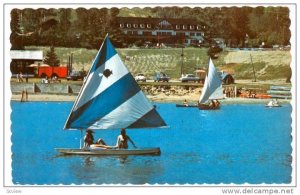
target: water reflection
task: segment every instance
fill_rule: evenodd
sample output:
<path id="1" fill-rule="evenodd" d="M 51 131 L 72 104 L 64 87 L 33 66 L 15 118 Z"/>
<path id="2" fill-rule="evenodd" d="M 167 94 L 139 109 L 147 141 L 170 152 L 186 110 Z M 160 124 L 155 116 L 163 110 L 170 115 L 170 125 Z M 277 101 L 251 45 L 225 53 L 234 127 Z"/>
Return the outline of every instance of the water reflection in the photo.
<path id="1" fill-rule="evenodd" d="M 94 159 L 92 157 L 88 156 L 89 157 L 86 157 L 83 164 L 85 164 L 83 165 L 87 167 L 94 166 Z"/>
<path id="2" fill-rule="evenodd" d="M 160 156 L 94 156 L 85 156 L 70 158 L 70 156 L 63 159 L 70 162 L 65 162 L 68 166 L 68 170 L 77 178 L 76 181 L 87 184 L 96 184 L 100 185 L 111 184 L 141 184 L 152 183 L 164 173 L 164 169 L 160 160 Z"/>

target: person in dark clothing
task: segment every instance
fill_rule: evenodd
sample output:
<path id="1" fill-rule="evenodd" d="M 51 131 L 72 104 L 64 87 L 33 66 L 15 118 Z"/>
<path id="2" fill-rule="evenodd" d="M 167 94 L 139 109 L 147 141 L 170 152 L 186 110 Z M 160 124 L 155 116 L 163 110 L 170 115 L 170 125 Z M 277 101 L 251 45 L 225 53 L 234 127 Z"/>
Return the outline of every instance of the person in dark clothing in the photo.
<path id="1" fill-rule="evenodd" d="M 90 144 L 91 146 L 94 142 L 94 138 L 93 133 L 95 132 L 89 129 L 87 129 L 86 132 L 86 134 L 84 138 L 84 146 L 86 147 L 90 147 Z"/>

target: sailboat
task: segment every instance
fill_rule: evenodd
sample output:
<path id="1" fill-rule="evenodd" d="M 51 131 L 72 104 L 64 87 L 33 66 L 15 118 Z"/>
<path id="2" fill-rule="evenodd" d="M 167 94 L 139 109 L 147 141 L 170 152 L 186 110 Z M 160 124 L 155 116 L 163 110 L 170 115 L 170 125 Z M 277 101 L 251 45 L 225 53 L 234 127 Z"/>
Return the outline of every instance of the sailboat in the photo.
<path id="1" fill-rule="evenodd" d="M 64 127 L 65 130 L 83 130 L 87 129 L 96 130 L 114 130 L 123 128 L 130 129 L 153 128 L 165 127 L 166 124 L 154 107 L 148 100 L 135 80 L 122 61 L 112 44 L 107 34 L 96 56 L 77 97 Z M 59 152 L 65 154 L 96 155 L 133 155 L 160 154 L 160 147 L 148 148 L 122 149 L 114 148 L 105 149 L 101 148 L 91 148 L 81 147 L 81 143 L 79 148 L 55 148 Z"/>
<path id="2" fill-rule="evenodd" d="M 222 82 L 216 68 L 215 67 L 211 59 L 209 60 L 208 73 L 206 76 L 205 81 L 202 91 L 202 92 L 199 98 L 198 102 L 199 103 L 194 105 L 185 103 L 181 104 L 176 104 L 176 107 L 196 107 L 202 110 L 212 110 L 219 109 L 220 105 L 216 100 L 224 98 L 222 86 Z M 216 104 L 214 106 L 208 103 L 210 101 L 209 100 Z"/>
<path id="3" fill-rule="evenodd" d="M 205 82 L 202 91 L 201 95 L 199 99 L 199 103 L 198 105 L 199 109 L 204 110 L 212 110 L 219 109 L 220 105 L 218 101 L 215 100 L 223 99 L 224 98 L 222 86 L 222 82 L 221 80 L 218 72 L 214 65 L 212 60 L 210 58 L 209 62 L 208 73 L 206 76 Z M 208 104 L 209 99 L 213 103 L 209 104 Z"/>

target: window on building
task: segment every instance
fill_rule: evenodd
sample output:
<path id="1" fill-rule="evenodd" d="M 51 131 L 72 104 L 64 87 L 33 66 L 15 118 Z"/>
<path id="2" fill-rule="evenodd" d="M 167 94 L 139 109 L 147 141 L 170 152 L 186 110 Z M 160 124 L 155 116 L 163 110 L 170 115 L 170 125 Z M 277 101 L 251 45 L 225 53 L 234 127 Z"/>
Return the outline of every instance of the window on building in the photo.
<path id="1" fill-rule="evenodd" d="M 127 24 L 127 28 L 131 28 L 131 24 Z"/>
<path id="2" fill-rule="evenodd" d="M 147 24 L 147 28 L 151 28 L 151 24 Z"/>
<path id="3" fill-rule="evenodd" d="M 197 33 L 197 36 L 201 36 L 201 33 Z"/>
<path id="4" fill-rule="evenodd" d="M 120 24 L 120 28 L 124 28 L 124 24 Z"/>
<path id="5" fill-rule="evenodd" d="M 180 29 L 180 25 L 176 25 L 176 29 Z"/>
<path id="6" fill-rule="evenodd" d="M 134 29 L 135 28 L 138 28 L 138 24 L 133 24 Z"/>
<path id="7" fill-rule="evenodd" d="M 140 28 L 145 28 L 145 24 L 140 24 Z"/>
<path id="8" fill-rule="evenodd" d="M 190 29 L 193 30 L 194 29 L 194 25 L 190 25 Z"/>
<path id="9" fill-rule="evenodd" d="M 201 30 L 201 26 L 199 25 L 197 25 L 197 30 Z"/>
<path id="10" fill-rule="evenodd" d="M 187 29 L 187 25 L 183 25 L 183 29 Z"/>
<path id="11" fill-rule="evenodd" d="M 191 31 L 190 36 L 195 36 L 195 33 L 192 33 Z"/>

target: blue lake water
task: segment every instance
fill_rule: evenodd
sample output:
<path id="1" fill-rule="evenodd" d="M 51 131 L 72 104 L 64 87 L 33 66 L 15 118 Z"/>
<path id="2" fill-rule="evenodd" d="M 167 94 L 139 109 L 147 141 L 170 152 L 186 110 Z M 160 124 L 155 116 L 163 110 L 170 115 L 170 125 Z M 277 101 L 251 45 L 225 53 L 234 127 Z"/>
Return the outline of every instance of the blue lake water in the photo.
<path id="1" fill-rule="evenodd" d="M 146 147 L 160 147 L 162 154 L 157 156 L 129 156 L 125 157 L 111 156 L 106 157 L 96 156 L 61 156 L 53 148 L 72 147 L 79 147 L 80 131 L 67 131 L 62 129 L 73 103 L 69 102 L 31 102 L 25 103 L 11 102 L 12 112 L 11 116 L 12 126 L 12 175 L 14 184 L 105 184 L 166 184 L 227 184 L 231 183 L 238 184 L 248 183 L 253 184 L 286 184 L 291 183 L 292 166 L 291 125 L 291 114 L 292 108 L 288 103 L 280 108 L 267 108 L 260 104 L 233 104 L 223 105 L 219 111 L 201 111 L 195 108 L 176 108 L 175 104 L 165 103 L 157 103 L 157 110 L 171 128 L 163 129 L 155 129 L 127 130 L 127 134 L 134 140 L 137 146 Z M 107 130 L 95 132 L 95 138 L 101 137 L 110 145 L 114 145 L 120 130 L 112 131 Z"/>

